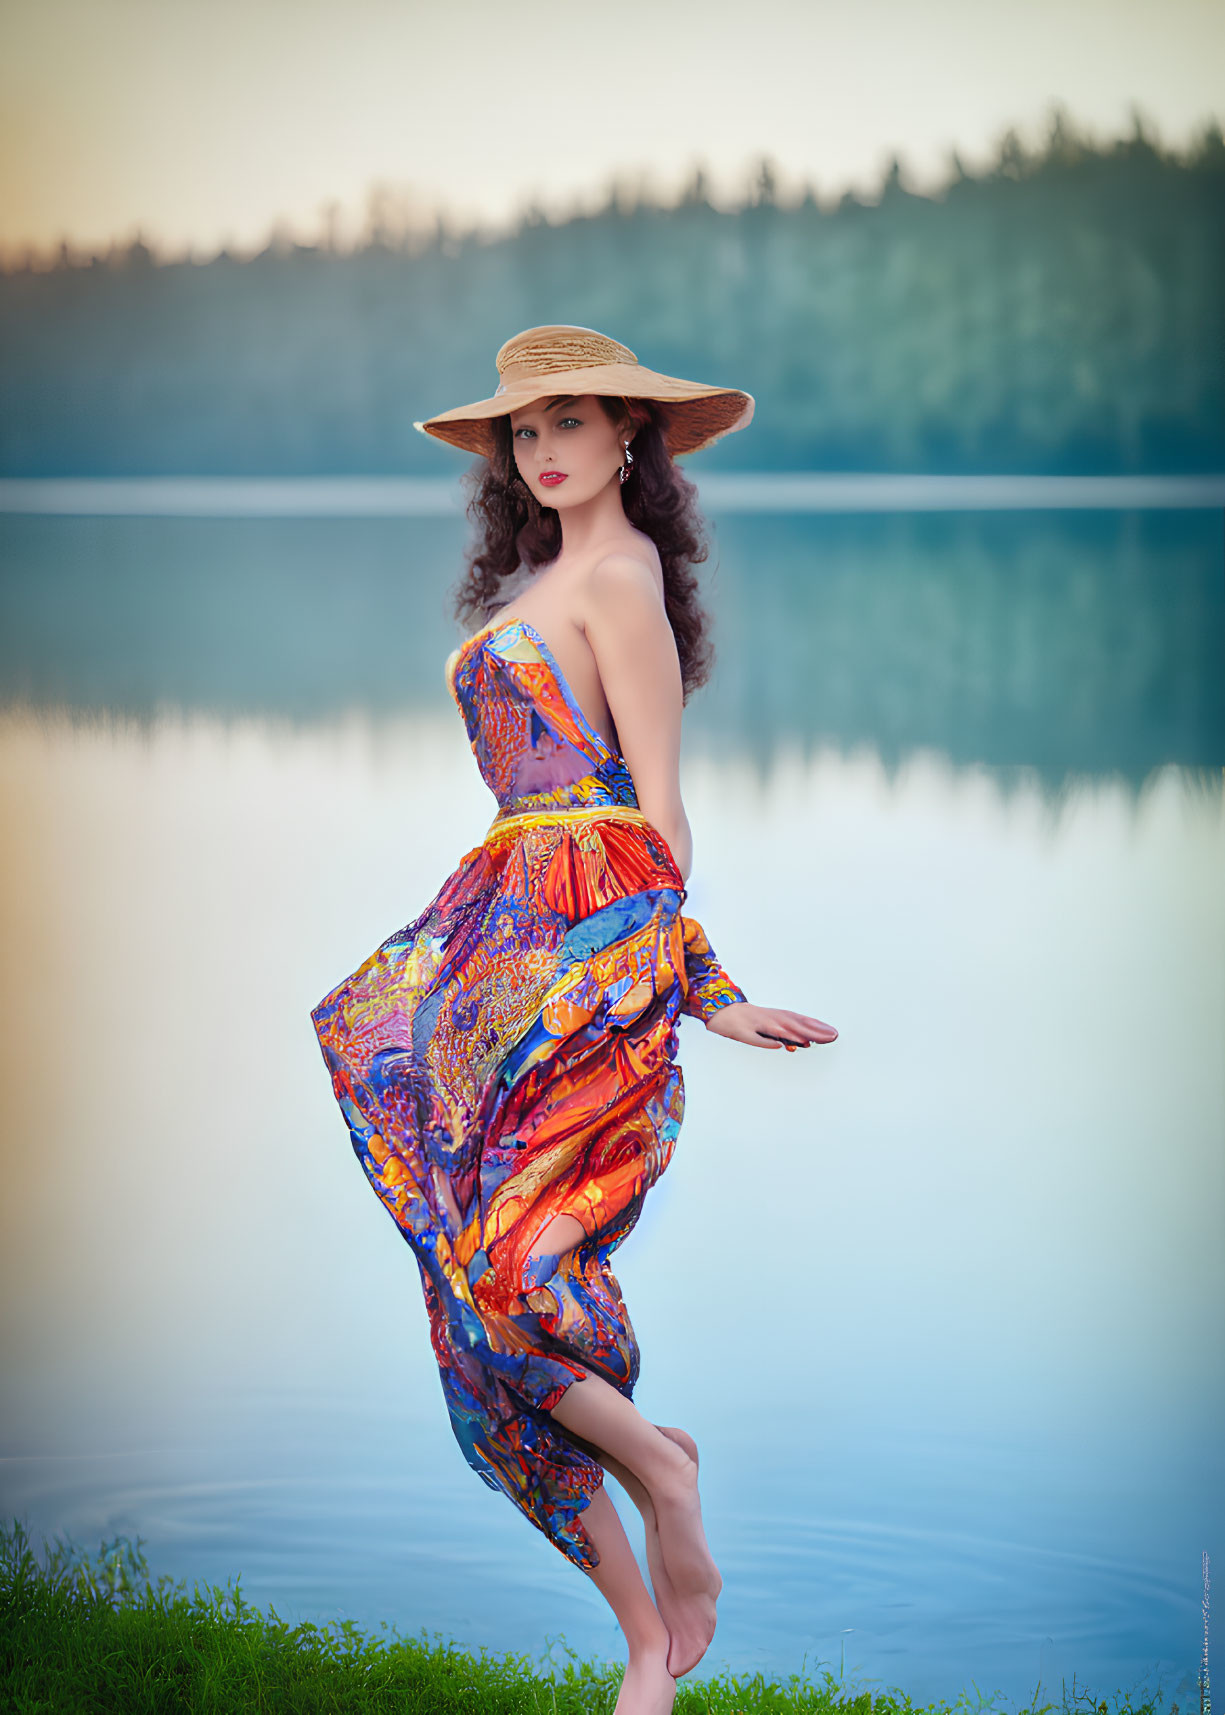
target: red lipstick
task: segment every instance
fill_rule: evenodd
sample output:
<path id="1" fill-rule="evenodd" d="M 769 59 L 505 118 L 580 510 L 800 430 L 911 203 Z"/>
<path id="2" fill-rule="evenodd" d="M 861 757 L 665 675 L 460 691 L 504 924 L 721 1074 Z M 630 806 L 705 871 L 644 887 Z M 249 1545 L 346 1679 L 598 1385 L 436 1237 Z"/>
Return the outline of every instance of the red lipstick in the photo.
<path id="1" fill-rule="evenodd" d="M 546 471 L 540 475 L 539 480 L 542 485 L 553 487 L 559 485 L 567 479 L 567 473 L 556 471 Z"/>

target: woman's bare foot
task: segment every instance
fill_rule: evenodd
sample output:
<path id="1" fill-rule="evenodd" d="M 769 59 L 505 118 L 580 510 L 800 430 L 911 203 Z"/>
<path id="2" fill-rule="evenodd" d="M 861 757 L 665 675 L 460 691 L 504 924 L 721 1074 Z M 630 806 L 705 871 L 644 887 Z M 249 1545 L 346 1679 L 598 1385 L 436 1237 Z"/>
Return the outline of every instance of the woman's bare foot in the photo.
<path id="1" fill-rule="evenodd" d="M 659 1473 L 651 1486 L 651 1498 L 655 1509 L 664 1563 L 675 1592 L 681 1597 L 704 1595 L 713 1599 L 719 1594 L 722 1582 L 708 1547 L 702 1521 L 697 1479 L 698 1465 L 674 1442 L 682 1456 Z"/>
<path id="2" fill-rule="evenodd" d="M 632 1652 L 624 1674 L 620 1690 L 614 1708 L 614 1715 L 671 1715 L 676 1693 L 676 1683 L 660 1653 Z"/>
<path id="3" fill-rule="evenodd" d="M 716 1602 L 723 1583 L 705 1541 L 697 1490 L 697 1447 L 684 1431 L 661 1427 L 661 1432 L 685 1453 L 687 1462 L 680 1481 L 658 1485 L 650 1500 L 654 1520 L 646 1519 L 648 1563 L 657 1605 L 669 1633 L 668 1670 L 676 1679 L 691 1670 L 708 1650 L 716 1629 Z"/>
<path id="4" fill-rule="evenodd" d="M 643 1513 L 648 1566 L 657 1607 L 669 1633 L 670 1640 L 667 1663 L 669 1673 L 677 1680 L 690 1672 L 706 1654 L 714 1635 L 714 1616 L 711 1604 L 678 1598 L 663 1562 L 654 1510 L 650 1505 Z M 685 1431 L 674 1427 L 658 1426 L 663 1434 L 680 1446 L 697 1467 L 699 1462 L 697 1445 Z"/>

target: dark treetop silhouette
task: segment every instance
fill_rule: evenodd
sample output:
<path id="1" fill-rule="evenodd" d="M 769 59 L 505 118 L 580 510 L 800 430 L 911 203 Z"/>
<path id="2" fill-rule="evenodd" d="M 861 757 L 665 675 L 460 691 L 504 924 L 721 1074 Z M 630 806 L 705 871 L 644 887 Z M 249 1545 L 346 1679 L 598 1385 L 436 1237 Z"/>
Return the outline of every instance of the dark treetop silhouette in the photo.
<path id="1" fill-rule="evenodd" d="M 714 381 L 738 380 L 759 400 L 753 439 L 702 454 L 702 465 L 952 472 L 1186 472 L 1225 469 L 1225 144 L 1214 126 L 1182 157 L 1163 150 L 1142 128 L 1112 144 L 1090 145 L 1057 112 L 1044 150 L 1030 156 L 1009 133 L 992 167 L 973 177 L 957 164 L 939 197 L 910 195 L 895 163 L 875 204 L 780 206 L 771 169 L 763 163 L 744 206 L 729 213 L 710 206 L 700 174 L 677 204 L 665 207 L 615 188 L 601 212 L 555 224 L 530 214 L 509 238 L 398 233 L 378 217 L 355 254 L 276 241 L 250 260 L 161 263 L 140 243 L 94 258 L 63 253 L 54 268 L 17 267 L 0 276 L 5 407 L 0 418 L 0 475 L 453 472 L 444 452 L 414 433 L 411 419 L 453 397 L 477 397 L 488 380 L 477 354 L 495 348 L 504 327 L 563 321 L 634 332 L 637 343 L 676 375 L 715 365 Z"/>

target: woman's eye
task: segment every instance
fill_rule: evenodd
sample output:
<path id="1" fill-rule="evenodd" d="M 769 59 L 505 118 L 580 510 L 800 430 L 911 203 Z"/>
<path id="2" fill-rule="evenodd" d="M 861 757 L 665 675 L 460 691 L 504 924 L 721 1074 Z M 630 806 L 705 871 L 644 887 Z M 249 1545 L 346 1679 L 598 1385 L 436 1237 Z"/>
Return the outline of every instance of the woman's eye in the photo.
<path id="1" fill-rule="evenodd" d="M 534 435 L 535 431 L 526 427 L 522 427 L 515 431 L 515 438 L 530 437 Z"/>
<path id="2" fill-rule="evenodd" d="M 581 420 L 575 417 L 568 417 L 558 421 L 557 427 L 561 428 L 581 426 Z"/>

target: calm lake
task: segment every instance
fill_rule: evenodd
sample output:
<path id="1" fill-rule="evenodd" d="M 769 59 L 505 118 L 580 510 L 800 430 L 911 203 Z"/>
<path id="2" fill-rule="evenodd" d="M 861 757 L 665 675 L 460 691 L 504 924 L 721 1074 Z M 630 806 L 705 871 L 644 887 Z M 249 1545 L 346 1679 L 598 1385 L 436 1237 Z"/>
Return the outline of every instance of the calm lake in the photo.
<path id="1" fill-rule="evenodd" d="M 762 1054 L 682 1024 L 687 1110 L 676 1158 L 616 1263 L 644 1353 L 639 1405 L 701 1443 L 709 1535 L 727 1584 L 710 1664 L 784 1675 L 818 1663 L 928 1699 L 975 1686 L 1014 1700 L 1066 1678 L 1105 1693 L 1154 1677 L 1186 1708 L 1200 1656 L 1200 1553 L 1225 1573 L 1225 813 L 1225 594 L 1220 513 L 1206 510 L 757 515 L 711 510 L 716 676 L 686 710 L 685 794 L 697 847 L 689 908 L 750 997 L 830 1019 L 840 1040 L 802 1055 Z M 0 1504 L 40 1533 L 141 1534 L 155 1571 L 226 1581 L 290 1619 L 343 1617 L 539 1655 L 618 1655 L 616 1628 L 593 1588 L 463 1463 L 442 1404 L 414 1262 L 355 1163 L 308 1017 L 317 1000 L 426 903 L 494 814 L 442 676 L 464 527 L 457 517 L 233 518 L 0 516 L 0 761 L 6 1118 Z"/>

